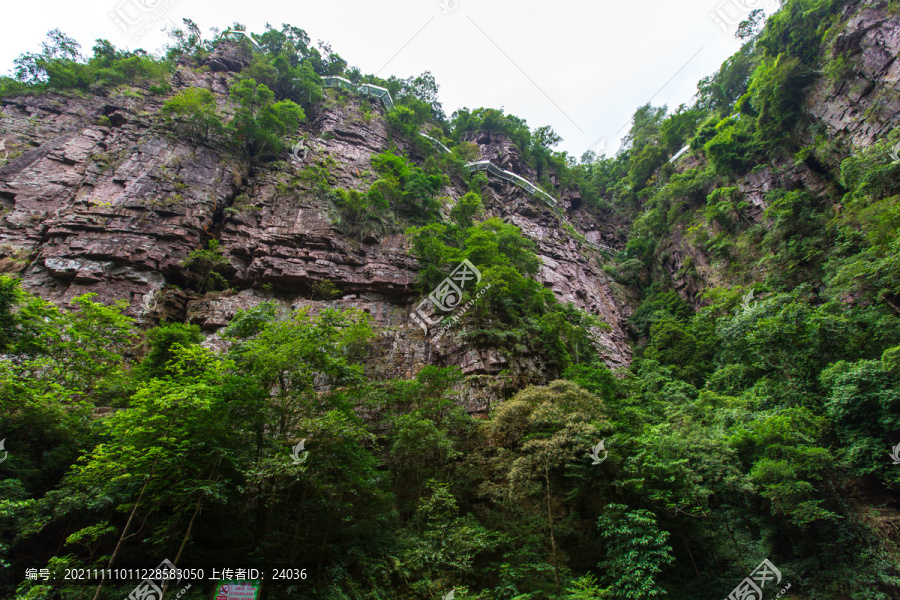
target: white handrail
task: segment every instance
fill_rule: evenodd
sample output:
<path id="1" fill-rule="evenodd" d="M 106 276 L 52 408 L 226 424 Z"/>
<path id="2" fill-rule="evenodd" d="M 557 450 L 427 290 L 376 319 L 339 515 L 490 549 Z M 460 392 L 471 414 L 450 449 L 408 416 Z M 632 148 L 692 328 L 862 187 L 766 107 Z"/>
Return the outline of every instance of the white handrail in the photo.
<path id="1" fill-rule="evenodd" d="M 470 163 L 464 166 L 470 171 L 475 170 L 488 172 L 526 190 L 526 192 L 539 197 L 546 201 L 550 206 L 557 207 L 557 202 L 551 196 L 530 182 L 515 173 L 501 169 L 489 161 L 484 160 Z"/>
<path id="2" fill-rule="evenodd" d="M 370 83 L 363 83 L 357 86 L 350 81 L 340 76 L 330 76 L 321 78 L 323 87 L 339 87 L 351 91 L 365 95 L 374 96 L 380 99 L 389 111 L 395 107 L 391 96 L 387 89 Z"/>
<path id="3" fill-rule="evenodd" d="M 466 169 L 473 170 L 486 171 L 505 180 L 510 181 L 515 185 L 523 188 L 528 192 L 549 201 L 552 207 L 557 208 L 557 204 L 555 200 L 545 192 L 541 190 L 517 174 L 501 169 L 489 161 L 485 160 L 470 163 L 466 165 Z M 584 237 L 583 242 L 597 250 L 616 253 L 619 250 L 601 243 L 593 242 Z M 558 210 L 558 216 L 569 225 L 572 226 L 563 212 Z"/>
<path id="4" fill-rule="evenodd" d="M 682 155 L 690 149 L 690 145 L 687 145 L 684 147 L 675 154 L 668 162 L 672 163 Z"/>
<path id="5" fill-rule="evenodd" d="M 488 160 L 471 162 L 464 166 L 470 171 L 474 170 L 485 171 L 512 183 L 518 187 L 523 188 L 527 193 L 538 196 L 544 200 L 552 207 L 557 208 L 557 201 L 548 194 L 524 178 L 516 174 L 498 167 Z M 338 87 L 351 91 L 379 98 L 389 110 L 394 108 L 393 100 L 388 89 L 369 83 L 364 83 L 357 86 L 347 79 L 339 76 L 329 76 L 321 78 L 323 87 Z M 250 41 L 260 52 L 264 52 L 257 42 L 244 31 L 228 29 L 222 32 L 219 36 L 220 40 L 228 34 L 238 34 Z M 615 248 L 585 239 L 582 241 L 596 249 L 618 252 Z M 429 140 L 447 153 L 452 152 L 438 140 L 428 135 L 420 133 L 421 136 Z M 690 147 L 684 147 L 672 160 L 676 158 Z M 568 223 L 564 214 L 559 215 Z"/>
<path id="6" fill-rule="evenodd" d="M 434 144 L 435 144 L 440 147 L 443 151 L 449 154 L 451 151 L 444 145 L 441 142 L 434 138 L 425 134 L 419 134 L 423 137 L 424 137 L 429 140 Z"/>
<path id="7" fill-rule="evenodd" d="M 244 31 L 240 30 L 235 30 L 229 29 L 222 32 L 219 37 L 220 39 L 229 34 L 237 34 L 242 36 L 251 42 L 260 52 L 265 52 L 254 39 Z"/>

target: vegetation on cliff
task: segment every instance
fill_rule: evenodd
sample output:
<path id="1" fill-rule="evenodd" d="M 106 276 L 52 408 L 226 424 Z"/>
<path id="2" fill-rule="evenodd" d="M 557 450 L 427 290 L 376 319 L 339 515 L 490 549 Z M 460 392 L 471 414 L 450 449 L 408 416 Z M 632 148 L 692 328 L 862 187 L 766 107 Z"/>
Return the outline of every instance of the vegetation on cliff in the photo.
<path id="1" fill-rule="evenodd" d="M 724 597 L 765 558 L 779 569 L 794 598 L 887 599 L 900 595 L 897 495 L 900 472 L 888 453 L 900 440 L 900 165 L 890 154 L 897 132 L 862 149 L 824 135 L 805 105 L 815 84 L 847 73 L 849 58 L 834 45 L 859 5 L 841 0 L 790 0 L 755 34 L 753 19 L 740 28 L 747 43 L 713 75 L 700 82 L 696 103 L 673 110 L 647 105 L 638 110 L 622 151 L 608 159 L 553 152 L 557 134 L 491 108 L 443 113 L 431 74 L 405 80 L 367 77 L 327 47 L 311 48 L 305 31 L 287 25 L 253 36 L 262 47 L 231 86 L 232 112 L 221 110 L 206 89 L 169 94 L 167 77 L 183 55 L 201 62 L 214 48 L 191 21 L 176 33 L 166 57 L 120 52 L 101 39 L 87 61 L 73 42 L 55 30 L 41 52 L 22 55 L 15 78 L 0 80 L 0 96 L 139 84 L 167 97 L 159 121 L 197 143 L 227 135 L 246 160 L 276 162 L 285 135 L 326 99 L 320 77 L 336 74 L 390 88 L 398 106 L 385 117 L 392 136 L 412 144 L 423 126 L 454 151 L 417 163 L 394 146 L 371 161 L 375 181 L 365 191 L 337 189 L 312 170 L 351 234 L 407 227 L 424 292 L 443 280 L 448 267 L 468 258 L 492 287 L 470 313 L 469 342 L 506 348 L 539 347 L 561 379 L 520 390 L 481 420 L 460 409 L 461 372 L 427 365 L 412 380 L 384 379 L 366 366 L 376 335 L 368 315 L 355 311 L 287 312 L 270 302 L 239 313 L 222 333 L 228 350 L 207 349 L 197 326 L 169 322 L 144 332 L 122 310 L 80 296 L 68 312 L 21 290 L 15 278 L 0 277 L 0 412 L 10 460 L 0 462 L 0 594 L 23 599 L 78 598 L 95 593 L 72 581 L 22 580 L 24 568 L 153 567 L 166 557 L 185 567 L 263 565 L 304 569 L 309 578 L 286 585 L 264 583 L 264 598 L 387 599 L 438 597 L 563 600 Z M 440 190 L 471 154 L 468 134 L 486 131 L 506 136 L 547 189 L 577 187 L 591 209 L 632 223 L 626 250 L 605 260 L 604 269 L 641 296 L 629 325 L 637 355 L 630 366 L 613 374 L 592 350 L 587 331 L 603 325 L 558 300 L 534 279 L 540 259 L 516 227 L 484 216 L 482 175 L 450 210 L 442 211 Z M 185 258 L 186 275 L 199 292 L 226 284 L 226 261 L 214 241 Z M 760 204 L 750 202 L 748 177 L 765 177 L 771 183 Z M 135 585 L 108 581 L 100 597 L 125 597 Z M 180 598 L 207 598 L 210 590 L 197 585 Z M 112 414 L 97 419 L 95 407 L 111 407 Z M 604 439 L 603 461 L 590 457 Z M 686 144 L 688 157 L 668 162 Z"/>

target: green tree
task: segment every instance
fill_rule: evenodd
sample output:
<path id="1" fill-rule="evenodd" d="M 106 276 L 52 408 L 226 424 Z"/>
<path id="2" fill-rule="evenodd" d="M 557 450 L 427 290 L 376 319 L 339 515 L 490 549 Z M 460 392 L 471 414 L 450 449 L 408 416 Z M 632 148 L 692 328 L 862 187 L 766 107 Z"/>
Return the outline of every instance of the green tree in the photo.
<path id="1" fill-rule="evenodd" d="M 64 489 L 72 489 L 81 497 L 114 499 L 118 509 L 129 513 L 114 549 L 104 566 L 111 567 L 122 554 L 133 528 L 154 513 L 153 528 L 144 535 L 152 544 L 162 548 L 175 548 L 173 562 L 177 565 L 191 536 L 196 519 L 204 506 L 221 499 L 226 485 L 223 475 L 235 449 L 227 444 L 234 439 L 222 393 L 228 366 L 208 350 L 194 346 L 190 348 L 176 347 L 170 376 L 163 379 L 151 379 L 141 386 L 132 398 L 130 407 L 117 412 L 102 423 L 104 433 L 102 442 L 92 449 L 78 465 L 74 466 L 64 485 Z"/>
<path id="2" fill-rule="evenodd" d="M 427 484 L 427 494 L 420 502 L 412 521 L 412 536 L 404 540 L 405 550 L 402 560 L 404 570 L 412 580 L 409 585 L 418 593 L 441 594 L 460 585 L 466 574 L 470 572 L 476 559 L 492 550 L 496 543 L 489 531 L 479 524 L 472 514 L 460 515 L 458 504 L 447 484 L 431 480 Z"/>
<path id="3" fill-rule="evenodd" d="M 258 310 L 240 311 L 223 334 L 235 340 L 232 355 L 241 371 L 251 377 L 264 389 L 271 390 L 271 398 L 278 435 L 286 436 L 299 419 L 310 416 L 298 412 L 318 387 L 327 383 L 345 385 L 361 383 L 363 370 L 360 362 L 372 334 L 368 316 L 358 311 L 338 311 L 326 309 L 314 317 L 308 309 L 296 311 L 287 319 L 279 319 L 271 308 L 262 312 Z"/>
<path id="4" fill-rule="evenodd" d="M 275 101 L 275 95 L 265 84 L 259 84 L 251 78 L 240 80 L 230 88 L 230 97 L 238 106 L 230 126 L 235 132 L 236 138 L 242 142 L 245 149 L 250 156 L 274 155 L 283 150 L 284 146 L 283 138 L 296 130 L 298 126 L 305 118 L 304 110 L 291 100 Z"/>
<path id="5" fill-rule="evenodd" d="M 629 510 L 627 506 L 620 504 L 608 504 L 598 520 L 598 525 L 606 544 L 607 559 L 600 565 L 610 583 L 610 598 L 633 600 L 660 597 L 667 593 L 657 580 L 664 567 L 674 561 L 670 548 L 666 543 L 670 533 L 660 529 L 653 513 L 645 509 Z"/>
<path id="6" fill-rule="evenodd" d="M 875 475 L 890 487 L 895 488 L 900 484 L 900 475 L 886 459 L 888 444 L 900 434 L 900 345 L 884 351 L 880 360 L 863 360 L 855 362 L 839 361 L 829 366 L 820 376 L 828 391 L 828 396 L 825 404 L 828 414 L 835 424 L 835 432 L 840 442 L 839 455 L 845 458 L 855 473 L 861 476 Z"/>
<path id="7" fill-rule="evenodd" d="M 566 591 L 568 595 L 564 596 L 564 600 L 596 600 L 604 598 L 608 595 L 608 589 L 602 588 L 598 585 L 596 577 L 590 574 L 586 574 L 574 580 Z"/>
<path id="8" fill-rule="evenodd" d="M 571 382 L 556 381 L 545 387 L 529 387 L 501 405 L 494 412 L 489 426 L 489 434 L 496 443 L 510 451 L 510 461 L 506 465 L 510 498 L 518 502 L 533 502 L 544 514 L 551 553 L 557 594 L 560 590 L 560 558 L 556 533 L 560 501 L 566 487 L 562 475 L 567 467 L 578 460 L 586 460 L 587 451 L 600 439 L 602 430 L 608 427 L 604 416 L 605 410 L 600 400 Z"/>
<path id="9" fill-rule="evenodd" d="M 204 339 L 199 326 L 192 324 L 171 323 L 150 329 L 146 335 L 150 348 L 135 371 L 145 378 L 164 377 L 168 373 L 167 366 L 176 356 L 176 351 L 180 348 L 184 348 L 198 344 Z"/>
<path id="10" fill-rule="evenodd" d="M 181 264 L 187 271 L 190 277 L 196 282 L 198 291 L 202 293 L 227 284 L 227 279 L 220 273 L 230 267 L 230 261 L 222 254 L 218 240 L 210 239 L 206 249 L 200 248 L 191 251 Z"/>
<path id="11" fill-rule="evenodd" d="M 64 34 L 57 28 L 48 32 L 46 41 L 42 42 L 42 49 L 40 53 L 25 53 L 13 61 L 16 66 L 15 74 L 17 79 L 28 82 L 46 82 L 49 78 L 48 70 L 54 62 L 66 64 L 74 64 L 81 59 L 80 44 L 72 38 Z"/>
<path id="12" fill-rule="evenodd" d="M 165 117 L 170 127 L 177 131 L 183 131 L 187 133 L 192 141 L 209 139 L 210 134 L 216 135 L 224 132 L 224 125 L 216 111 L 216 101 L 211 91 L 205 88 L 196 88 L 192 87 L 182 91 L 165 102 L 159 113 Z"/>

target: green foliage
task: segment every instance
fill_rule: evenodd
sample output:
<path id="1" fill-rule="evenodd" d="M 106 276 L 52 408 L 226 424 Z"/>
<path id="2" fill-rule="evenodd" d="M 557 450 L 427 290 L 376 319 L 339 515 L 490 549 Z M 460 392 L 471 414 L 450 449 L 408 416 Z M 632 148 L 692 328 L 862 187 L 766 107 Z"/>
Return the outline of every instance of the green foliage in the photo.
<path id="1" fill-rule="evenodd" d="M 40 53 L 24 53 L 14 60 L 16 80 L 29 87 L 14 86 L 11 82 L 4 86 L 3 95 L 20 91 L 49 89 L 56 90 L 78 89 L 85 90 L 94 86 L 115 86 L 123 84 L 136 84 L 148 81 L 162 83 L 170 68 L 167 63 L 148 55 L 142 49 L 133 52 L 117 50 L 108 40 L 98 39 L 93 49 L 93 56 L 85 61 L 80 54 L 80 44 L 57 29 L 50 31 Z"/>
<path id="2" fill-rule="evenodd" d="M 264 49 L 266 53 L 254 53 L 251 65 L 240 73 L 240 79 L 252 79 L 272 90 L 278 100 L 291 100 L 307 110 L 324 98 L 320 75 L 341 68 L 342 59 L 336 55 L 327 59 L 327 65 L 323 63 L 322 55 L 314 48 L 309 48 L 309 37 L 304 30 L 285 24 L 280 31 L 267 24 L 265 33 L 259 35 L 253 34 L 254 39 Z"/>
<path id="3" fill-rule="evenodd" d="M 828 426 L 826 418 L 814 416 L 808 409 L 793 408 L 771 416 L 759 419 L 734 435 L 732 441 L 742 459 L 753 463 L 749 473 L 751 482 L 758 488 L 760 496 L 766 499 L 773 514 L 783 516 L 791 525 L 804 530 L 817 521 L 835 519 L 839 517 L 822 505 L 826 503 L 825 481 L 834 468 L 834 462 L 830 452 L 816 443 L 824 434 Z"/>
<path id="4" fill-rule="evenodd" d="M 10 350 L 17 336 L 17 318 L 14 312 L 14 307 L 22 301 L 22 292 L 20 288 L 20 281 L 11 277 L 3 275 L 0 278 L 0 352 L 6 353 Z"/>
<path id="5" fill-rule="evenodd" d="M 445 184 L 444 179 L 439 175 L 427 173 L 417 166 L 408 162 L 405 157 L 399 156 L 389 151 L 371 157 L 372 166 L 380 176 L 370 187 L 366 197 L 374 212 L 389 206 L 398 218 L 411 223 L 428 223 L 438 218 L 440 205 L 435 196 Z"/>
<path id="6" fill-rule="evenodd" d="M 656 170 L 661 166 L 666 163 L 668 156 L 667 151 L 663 148 L 651 145 L 647 145 L 635 155 L 629 170 L 629 178 L 632 189 L 637 190 L 643 188 Z"/>
<path id="7" fill-rule="evenodd" d="M 412 588 L 421 593 L 438 594 L 455 587 L 471 569 L 476 558 L 493 550 L 496 544 L 489 531 L 477 522 L 473 515 L 460 516 L 458 505 L 447 484 L 431 480 L 427 484 L 428 494 L 420 502 L 412 521 L 414 535 L 404 541 L 405 549 L 402 560 L 405 569 L 418 577 L 412 582 Z"/>
<path id="8" fill-rule="evenodd" d="M 172 323 L 167 325 L 163 325 L 149 330 L 146 335 L 149 345 L 149 349 L 136 370 L 143 378 L 166 377 L 168 364 L 175 359 L 175 353 L 178 348 L 186 348 L 200 343 L 204 338 L 200 330 L 199 326 L 191 324 Z"/>
<path id="9" fill-rule="evenodd" d="M 554 572 L 557 594 L 560 587 L 560 556 L 558 550 L 557 533 L 559 516 L 554 509 L 554 498 L 571 492 L 573 485 L 571 479 L 577 477 L 572 466 L 609 425 L 605 421 L 603 405 L 599 399 L 571 382 L 557 381 L 546 387 L 529 387 L 498 407 L 488 427 L 488 434 L 495 443 L 506 450 L 501 464 L 508 482 L 509 500 L 526 505 L 538 514 L 543 513 Z"/>
<path id="10" fill-rule="evenodd" d="M 316 281 L 312 286 L 312 295 L 314 299 L 327 300 L 332 300 L 341 297 L 342 293 L 340 289 L 330 280 Z"/>
<path id="11" fill-rule="evenodd" d="M 757 43 L 766 54 L 773 57 L 783 53 L 796 58 L 806 65 L 815 64 L 820 60 L 820 46 L 824 33 L 830 25 L 830 17 L 841 9 L 842 3 L 835 0 L 792 0 L 785 3 L 784 8 L 774 14 L 759 37 Z"/>
<path id="12" fill-rule="evenodd" d="M 221 388 L 225 366 L 207 350 L 194 346 L 190 348 L 176 347 L 172 368 L 178 383 L 153 378 L 137 390 L 128 409 L 117 412 L 102 424 L 102 442 L 86 453 L 85 459 L 70 472 L 63 485 L 86 496 L 115 498 L 126 509 L 148 513 L 158 511 L 171 516 L 157 521 L 156 529 L 148 532 L 150 544 L 167 545 L 173 537 L 191 534 L 185 517 L 200 510 L 203 504 L 220 500 L 226 486 L 216 471 L 220 467 L 227 471 L 228 455 L 234 450 L 229 443 L 227 411 L 223 410 Z"/>
<path id="13" fill-rule="evenodd" d="M 664 567 L 672 562 L 671 549 L 666 543 L 669 533 L 660 529 L 652 512 L 643 509 L 629 510 L 627 506 L 619 504 L 608 504 L 598 520 L 598 525 L 607 544 L 607 558 L 601 565 L 610 583 L 610 597 L 618 599 L 635 599 L 652 598 L 666 595 L 666 591 L 658 584 L 657 579 Z"/>
<path id="14" fill-rule="evenodd" d="M 400 133 L 409 139 L 413 139 L 424 119 L 417 115 L 415 111 L 404 105 L 397 105 L 394 109 L 389 112 L 387 116 L 387 122 L 394 130 Z"/>
<path id="15" fill-rule="evenodd" d="M 379 193 L 364 193 L 354 190 L 333 189 L 329 194 L 339 212 L 341 228 L 348 233 L 359 236 L 372 231 L 377 231 L 386 221 L 386 212 L 390 207 L 383 194 Z"/>
<path id="16" fill-rule="evenodd" d="M 224 125 L 216 110 L 216 103 L 213 95 L 207 88 L 188 88 L 166 101 L 159 113 L 166 118 L 168 125 L 176 131 L 187 133 L 192 141 L 209 139 L 210 134 L 219 135 L 224 132 Z"/>
<path id="17" fill-rule="evenodd" d="M 766 58 L 757 68 L 752 77 L 749 89 L 751 96 L 750 102 L 757 117 L 756 126 L 760 136 L 770 144 L 784 140 L 790 133 L 800 117 L 804 97 L 803 90 L 809 82 L 809 72 L 801 66 L 800 59 L 781 54 L 773 59 Z"/>
<path id="18" fill-rule="evenodd" d="M 469 192 L 459 199 L 450 211 L 450 217 L 460 229 L 468 229 L 474 225 L 474 218 L 483 214 L 484 208 L 482 204 L 480 195 L 475 193 Z"/>
<path id="19" fill-rule="evenodd" d="M 277 154 L 285 148 L 283 138 L 294 131 L 305 118 L 305 114 L 302 108 L 291 100 L 283 100 L 276 102 L 274 93 L 264 84 L 258 84 L 254 79 L 243 79 L 230 88 L 230 97 L 238 106 L 230 126 L 234 131 L 237 140 L 242 142 L 244 148 L 250 156 L 259 157 Z"/>
<path id="20" fill-rule="evenodd" d="M 607 597 L 608 589 L 599 587 L 597 580 L 593 575 L 586 574 L 573 581 L 568 590 L 564 600 L 595 600 Z"/>
<path id="21" fill-rule="evenodd" d="M 900 139 L 896 134 L 874 144 L 857 155 L 846 158 L 841 165 L 841 181 L 847 192 L 843 199 L 843 209 L 834 220 L 838 231 L 839 251 L 825 266 L 830 278 L 828 283 L 838 294 L 853 294 L 866 301 L 886 303 L 895 314 L 900 314 L 900 265 L 898 261 L 898 239 L 896 232 L 900 224 L 900 187 L 897 176 L 900 171 L 900 164 L 890 161 L 890 150 Z"/>
<path id="22" fill-rule="evenodd" d="M 206 249 L 198 248 L 194 250 L 180 263 L 186 270 L 187 275 L 192 279 L 197 286 L 198 291 L 202 293 L 227 284 L 227 279 L 220 273 L 230 267 L 230 261 L 222 254 L 218 240 L 210 239 Z"/>
<path id="23" fill-rule="evenodd" d="M 166 47 L 166 59 L 172 62 L 176 61 L 184 55 L 192 56 L 197 59 L 204 59 L 210 52 L 214 46 L 211 40 L 204 40 L 199 25 L 191 19 L 182 18 L 183 28 L 172 22 L 176 26 L 171 29 L 167 28 L 166 34 L 173 42 Z"/>
<path id="24" fill-rule="evenodd" d="M 531 146 L 531 133 L 525 121 L 512 115 L 505 115 L 502 110 L 480 108 L 473 111 L 463 108 L 453 113 L 451 124 L 455 140 L 459 142 L 463 134 L 470 132 L 480 131 L 502 133 L 511 139 L 521 151 L 527 151 Z"/>
<path id="25" fill-rule="evenodd" d="M 715 135 L 703 144 L 703 149 L 717 173 L 724 173 L 741 174 L 757 164 L 759 159 L 758 146 L 755 142 L 752 130 L 743 118 L 725 118 L 714 127 Z"/>
<path id="26" fill-rule="evenodd" d="M 253 37 L 264 49 L 232 83 L 233 133 L 253 158 L 272 159 L 322 93 L 320 76 L 333 73 L 390 87 L 398 109 L 386 117 L 394 132 L 412 137 L 422 127 L 455 149 L 417 166 L 393 150 L 372 158 L 377 180 L 368 190 L 331 190 L 328 163 L 303 170 L 299 178 L 333 203 L 343 229 L 364 236 L 409 223 L 411 252 L 420 262 L 420 292 L 429 292 L 466 258 L 483 274 L 466 299 L 491 286 L 467 314 L 458 341 L 509 366 L 499 376 L 428 366 L 406 379 L 389 378 L 371 318 L 357 311 L 295 311 L 274 300 L 240 311 L 220 334 L 228 349 L 205 350 L 198 327 L 173 323 L 149 330 L 143 345 L 123 304 L 104 306 L 85 295 L 60 308 L 28 294 L 15 279 L 0 277 L 0 420 L 9 458 L 0 462 L 0 560 L 14 576 L 0 579 L 0 596 L 77 598 L 84 590 L 61 581 L 18 583 L 26 566 L 106 568 L 111 561 L 152 566 L 177 555 L 179 566 L 252 560 L 308 569 L 310 580 L 269 594 L 294 598 L 420 598 L 446 595 L 501 599 L 696 598 L 693 576 L 708 590 L 729 590 L 767 556 L 804 597 L 888 599 L 900 589 L 891 497 L 899 482 L 889 454 L 900 433 L 900 245 L 900 169 L 890 156 L 897 133 L 853 152 L 814 129 L 804 108 L 810 82 L 844 71 L 856 57 L 828 52 L 854 12 L 828 0 L 789 0 L 756 36 L 758 13 L 740 27 L 749 42 L 698 87 L 697 104 L 674 111 L 648 105 L 638 109 L 622 153 L 601 161 L 587 152 L 580 166 L 552 149 L 560 136 L 495 109 L 460 110 L 445 122 L 433 76 L 381 80 L 351 68 L 325 44 L 312 49 L 305 31 L 286 25 Z M 558 300 L 535 279 L 542 260 L 516 227 L 484 216 L 481 173 L 441 220 L 439 193 L 479 151 L 469 140 L 507 136 L 544 185 L 578 186 L 586 209 L 613 227 L 631 227 L 626 250 L 599 265 L 632 291 L 612 291 L 623 304 L 637 304 L 627 327 L 635 347 L 631 365 L 610 370 L 588 339 L 602 324 Z M 196 62 L 215 47 L 186 19 L 163 62 L 99 42 L 86 61 L 72 40 L 54 31 L 41 52 L 21 57 L 19 79 L 0 79 L 3 95 L 140 83 L 158 95 L 170 93 L 163 78 L 179 55 Z M 197 87 L 168 99 L 162 114 L 194 140 L 218 134 L 212 96 Z M 224 285 L 230 262 L 214 241 L 185 258 L 183 277 L 199 292 Z M 107 581 L 99 597 L 125 597 L 134 585 Z M 326 281 L 307 289 L 314 300 L 328 300 L 340 292 Z M 465 412 L 494 396 L 502 398 L 484 415 Z M 671 166 L 667 159 L 689 141 L 693 153 Z M 522 389 L 526 381 L 551 379 L 561 372 L 566 380 Z M 604 440 L 603 463 L 594 464 L 588 451 Z M 763 214 L 747 204 L 765 188 Z M 291 460 L 300 440 L 306 444 L 304 461 Z M 787 184 L 801 172 L 803 186 Z"/>
<path id="27" fill-rule="evenodd" d="M 272 389 L 282 415 L 281 428 L 287 427 L 286 419 L 289 406 L 315 387 L 317 381 L 327 379 L 344 384 L 361 381 L 362 369 L 357 363 L 372 334 L 367 315 L 354 311 L 323 310 L 318 317 L 311 316 L 308 309 L 297 311 L 288 319 L 277 319 L 272 308 L 261 308 L 239 312 L 232 324 L 224 331 L 224 335 L 236 339 L 233 355 L 238 364 L 266 389 Z"/>
<path id="28" fill-rule="evenodd" d="M 880 360 L 839 361 L 829 366 L 820 376 L 828 394 L 825 404 L 829 416 L 835 424 L 836 435 L 841 440 L 840 453 L 858 476 L 874 475 L 890 488 L 896 488 L 900 483 L 895 469 L 885 461 L 885 440 L 892 440 L 900 428 L 900 347 L 896 346 L 885 350 Z"/>
<path id="29" fill-rule="evenodd" d="M 705 211 L 705 216 L 709 224 L 714 223 L 722 229 L 733 232 L 742 217 L 742 211 L 748 206 L 746 202 L 742 201 L 742 195 L 738 187 L 716 188 L 707 198 L 707 205 Z"/>
<path id="30" fill-rule="evenodd" d="M 721 117 L 729 114 L 734 104 L 746 91 L 749 78 L 754 69 L 757 58 L 754 52 L 752 43 L 745 43 L 740 50 L 725 61 L 716 74 L 701 79 L 698 84 L 697 107 Z"/>
<path id="31" fill-rule="evenodd" d="M 419 75 L 402 80 L 392 77 L 385 83 L 395 101 L 411 109 L 416 116 L 417 120 L 424 122 L 428 120 L 443 122 L 446 118 L 438 97 L 439 86 L 430 71 L 426 71 Z"/>

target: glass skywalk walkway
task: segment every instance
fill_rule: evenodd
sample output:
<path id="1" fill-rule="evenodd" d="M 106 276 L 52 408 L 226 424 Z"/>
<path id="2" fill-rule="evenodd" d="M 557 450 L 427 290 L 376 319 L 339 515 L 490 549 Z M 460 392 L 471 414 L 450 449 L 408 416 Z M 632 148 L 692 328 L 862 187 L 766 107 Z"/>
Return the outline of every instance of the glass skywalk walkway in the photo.
<path id="1" fill-rule="evenodd" d="M 387 89 L 370 83 L 363 83 L 358 86 L 343 77 L 335 76 L 322 77 L 323 87 L 336 87 L 365 95 L 378 97 L 389 111 L 395 107 L 391 96 Z"/>
<path id="2" fill-rule="evenodd" d="M 565 215 L 558 207 L 556 200 L 551 196 L 527 180 L 516 174 L 501 168 L 486 160 L 468 163 L 465 168 L 470 171 L 483 171 L 512 183 L 532 195 L 540 198 L 554 208 L 563 221 L 569 223 Z M 348 79 L 338 76 L 327 76 L 322 78 L 323 87 L 334 87 L 380 99 L 387 110 L 391 110 L 395 107 L 392 97 L 387 89 L 370 83 L 354 84 Z M 264 52 L 257 42 L 244 31 L 230 29 L 221 33 L 219 37 L 238 41 L 243 38 L 247 39 L 258 51 Z M 582 241 L 594 249 L 612 252 L 619 252 L 614 248 L 584 239 Z M 430 141 L 444 152 L 448 154 L 452 152 L 440 141 L 426 134 L 418 134 Z M 686 148 L 672 159 L 678 158 L 687 148 Z"/>

